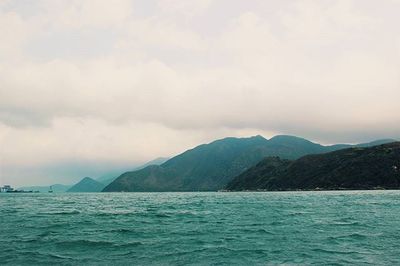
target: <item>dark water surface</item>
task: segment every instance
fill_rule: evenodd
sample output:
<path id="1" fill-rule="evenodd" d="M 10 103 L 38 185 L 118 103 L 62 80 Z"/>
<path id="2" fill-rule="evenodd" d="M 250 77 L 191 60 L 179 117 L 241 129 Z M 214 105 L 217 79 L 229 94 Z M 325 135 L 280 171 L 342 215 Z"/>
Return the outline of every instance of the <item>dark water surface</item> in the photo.
<path id="1" fill-rule="evenodd" d="M 80 194 L 0 194 L 0 264 L 31 265 L 41 264 L 58 265 L 196 265 L 264 265 L 287 264 L 328 264 L 345 265 L 349 264 L 400 265 L 400 191 L 348 191 L 344 192 L 282 192 L 260 193 L 112 193 Z"/>

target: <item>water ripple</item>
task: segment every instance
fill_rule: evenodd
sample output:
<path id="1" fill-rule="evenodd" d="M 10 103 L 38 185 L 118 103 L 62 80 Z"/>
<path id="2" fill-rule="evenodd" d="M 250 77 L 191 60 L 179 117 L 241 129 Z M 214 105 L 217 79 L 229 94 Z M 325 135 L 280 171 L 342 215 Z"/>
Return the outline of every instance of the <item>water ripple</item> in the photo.
<path id="1" fill-rule="evenodd" d="M 327 264 L 332 265 L 355 264 L 392 265 L 400 264 L 398 253 L 400 246 L 399 232 L 400 224 L 400 191 L 331 191 L 327 192 L 238 193 L 135 193 L 45 194 L 0 194 L 1 229 L 0 248 L 0 263 L 14 265 L 38 265 L 48 264 L 71 265 L 203 265 Z"/>

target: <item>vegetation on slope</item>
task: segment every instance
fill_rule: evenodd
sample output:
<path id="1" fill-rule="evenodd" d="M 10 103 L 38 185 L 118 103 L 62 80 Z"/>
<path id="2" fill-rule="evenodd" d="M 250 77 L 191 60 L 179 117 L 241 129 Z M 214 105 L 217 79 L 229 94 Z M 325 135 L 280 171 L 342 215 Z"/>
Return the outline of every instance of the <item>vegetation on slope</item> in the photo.
<path id="1" fill-rule="evenodd" d="M 268 140 L 260 136 L 255 136 L 248 138 L 227 138 L 215 141 L 209 144 L 201 145 L 172 158 L 159 166 L 150 166 L 140 170 L 125 173 L 120 176 L 109 185 L 105 187 L 104 191 L 214 191 L 224 188 L 233 178 L 259 162 L 259 161 L 268 156 L 278 156 L 285 159 L 295 159 L 308 154 L 318 154 L 351 146 L 349 145 L 343 145 L 325 146 L 311 142 L 301 138 L 290 136 L 277 136 Z"/>
<path id="2" fill-rule="evenodd" d="M 382 188 L 391 189 L 400 188 L 400 142 L 393 143 L 370 147 L 356 147 L 318 155 L 308 155 L 293 161 L 283 160 L 279 158 L 267 158 L 235 178 L 225 187 L 230 190 L 282 190 L 325 189 L 369 189 Z"/>

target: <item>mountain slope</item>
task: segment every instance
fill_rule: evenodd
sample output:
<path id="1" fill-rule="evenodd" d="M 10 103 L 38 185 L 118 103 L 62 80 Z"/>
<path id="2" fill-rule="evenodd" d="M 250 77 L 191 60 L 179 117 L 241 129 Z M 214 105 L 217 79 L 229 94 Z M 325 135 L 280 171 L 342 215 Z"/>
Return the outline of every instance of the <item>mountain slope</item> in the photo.
<path id="1" fill-rule="evenodd" d="M 81 181 L 74 185 L 69 189 L 68 188 L 67 192 L 101 192 L 105 185 L 89 177 L 86 177 L 81 180 Z"/>
<path id="2" fill-rule="evenodd" d="M 370 147 L 356 147 L 324 154 L 314 155 L 308 155 L 292 162 L 278 158 L 266 158 L 255 166 L 235 178 L 225 187 L 230 190 L 254 190 L 258 189 L 273 190 L 320 189 L 371 189 L 379 187 L 386 188 L 400 188 L 400 142 L 393 143 Z"/>
<path id="3" fill-rule="evenodd" d="M 110 184 L 112 182 L 120 175 L 121 171 L 119 172 L 115 171 L 106 174 L 96 179 L 97 181 L 106 185 Z M 140 170 L 148 166 L 153 165 L 159 165 L 167 161 L 170 158 L 160 157 L 134 168 L 130 171 L 135 171 Z"/>
<path id="4" fill-rule="evenodd" d="M 214 190 L 220 188 L 222 184 L 226 183 L 226 179 L 243 170 L 255 163 L 264 156 L 256 150 L 264 146 L 267 140 L 259 136 L 255 137 L 242 139 L 232 138 L 228 138 L 216 141 L 206 145 L 201 145 L 193 149 L 187 151 L 169 160 L 160 166 L 150 166 L 138 171 L 130 172 L 123 174 L 112 183 L 106 187 L 104 191 L 184 191 L 207 190 Z M 248 156 L 240 156 L 247 153 Z"/>
<path id="5" fill-rule="evenodd" d="M 211 143 L 198 146 L 172 158 L 166 162 L 159 166 L 150 166 L 140 170 L 128 172 L 123 174 L 106 187 L 103 191 L 111 192 L 116 191 L 213 191 L 224 188 L 229 181 L 267 156 L 278 156 L 285 159 L 295 159 L 308 154 L 317 154 L 351 146 L 345 145 L 323 146 L 298 137 L 280 135 L 267 140 L 261 136 L 256 136 L 248 138 L 227 138 L 215 141 Z"/>

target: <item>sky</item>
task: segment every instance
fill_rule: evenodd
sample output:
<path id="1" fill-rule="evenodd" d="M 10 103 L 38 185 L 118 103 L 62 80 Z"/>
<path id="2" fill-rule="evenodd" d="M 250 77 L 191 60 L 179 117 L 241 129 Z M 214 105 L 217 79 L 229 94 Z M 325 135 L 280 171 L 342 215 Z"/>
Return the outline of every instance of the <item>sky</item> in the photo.
<path id="1" fill-rule="evenodd" d="M 267 138 L 280 134 L 296 135 L 321 143 L 355 143 L 384 138 L 400 138 L 400 0 L 140 0 L 0 0 L 0 184 L 25 185 L 75 182 L 85 176 L 97 177 L 111 170 L 128 170 L 141 163 L 159 157 L 170 157 L 202 143 L 229 136 L 244 137 L 260 134 Z"/>

